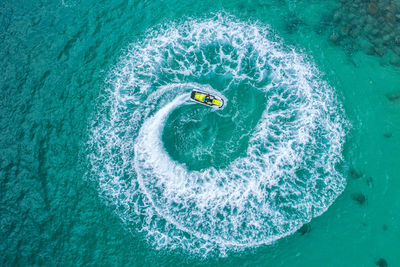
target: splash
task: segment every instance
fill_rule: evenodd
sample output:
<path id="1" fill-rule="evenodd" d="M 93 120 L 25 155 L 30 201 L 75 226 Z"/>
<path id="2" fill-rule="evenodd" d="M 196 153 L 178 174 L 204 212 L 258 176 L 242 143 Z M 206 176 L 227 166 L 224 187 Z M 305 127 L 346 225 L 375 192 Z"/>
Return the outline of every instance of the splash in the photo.
<path id="1" fill-rule="evenodd" d="M 154 247 L 166 249 L 181 249 L 192 254 L 208 255 L 215 253 L 222 255 L 229 251 L 236 251 L 271 243 L 294 232 L 314 217 L 323 213 L 344 189 L 346 181 L 335 166 L 341 162 L 344 137 L 342 110 L 335 99 L 332 88 L 320 78 L 318 70 L 299 53 L 287 46 L 266 27 L 257 23 L 243 22 L 224 14 L 219 14 L 214 17 L 203 19 L 188 19 L 184 22 L 166 24 L 151 30 L 142 41 L 132 44 L 110 75 L 100 110 L 94 118 L 90 127 L 90 140 L 87 148 L 91 178 L 98 183 L 101 195 L 116 207 L 116 213 L 132 232 L 142 232 Z M 265 99 L 261 106 L 262 112 L 248 136 L 247 146 L 243 154 L 232 158 L 222 167 L 210 166 L 196 170 L 173 158 L 165 148 L 162 136 L 170 115 L 184 107 L 194 114 L 200 105 L 192 105 L 187 101 L 192 88 L 216 92 L 220 95 L 227 95 L 236 90 L 257 90 Z M 226 96 L 232 115 L 238 102 Z M 224 112 L 213 111 L 201 106 L 200 112 L 210 112 L 217 117 Z M 233 121 L 232 126 L 240 122 L 240 118 Z"/>

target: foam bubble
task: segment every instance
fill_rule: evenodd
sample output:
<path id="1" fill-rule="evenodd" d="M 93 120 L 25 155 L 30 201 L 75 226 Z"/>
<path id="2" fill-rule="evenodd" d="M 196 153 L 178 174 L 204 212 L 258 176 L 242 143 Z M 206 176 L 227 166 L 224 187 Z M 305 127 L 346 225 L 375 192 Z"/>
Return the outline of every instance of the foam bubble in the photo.
<path id="1" fill-rule="evenodd" d="M 230 250 L 238 250 L 270 243 L 294 232 L 305 223 L 324 212 L 344 189 L 345 180 L 335 167 L 342 159 L 342 148 L 344 140 L 343 113 L 333 94 L 333 90 L 327 83 L 320 79 L 318 70 L 299 53 L 283 44 L 268 28 L 257 23 L 242 22 L 229 15 L 220 14 L 208 19 L 188 19 L 183 22 L 163 25 L 149 32 L 143 41 L 132 44 L 110 76 L 101 111 L 93 119 L 88 151 L 92 179 L 98 182 L 101 194 L 116 207 L 116 212 L 131 230 L 143 232 L 156 248 L 182 249 L 191 253 L 207 255 L 212 251 L 222 255 Z M 228 92 L 233 84 L 245 84 L 265 94 L 267 99 L 263 113 L 250 137 L 245 155 L 235 158 L 224 168 L 208 168 L 200 170 L 190 170 L 183 164 L 173 160 L 164 147 L 161 136 L 169 115 L 178 108 L 188 104 L 189 92 L 194 88 L 210 91 Z M 216 76 L 223 78 L 226 86 L 222 88 L 214 87 L 205 82 Z"/>

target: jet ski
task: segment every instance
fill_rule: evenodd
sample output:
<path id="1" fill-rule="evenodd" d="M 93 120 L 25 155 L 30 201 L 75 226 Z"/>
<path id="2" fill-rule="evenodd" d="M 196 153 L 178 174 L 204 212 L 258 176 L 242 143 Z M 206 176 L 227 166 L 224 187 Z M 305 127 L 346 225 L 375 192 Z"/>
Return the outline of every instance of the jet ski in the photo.
<path id="1" fill-rule="evenodd" d="M 210 93 L 200 91 L 198 90 L 193 90 L 191 94 L 190 99 L 195 102 L 208 106 L 216 108 L 222 108 L 224 104 L 224 103 L 223 99 L 217 96 L 209 94 Z"/>

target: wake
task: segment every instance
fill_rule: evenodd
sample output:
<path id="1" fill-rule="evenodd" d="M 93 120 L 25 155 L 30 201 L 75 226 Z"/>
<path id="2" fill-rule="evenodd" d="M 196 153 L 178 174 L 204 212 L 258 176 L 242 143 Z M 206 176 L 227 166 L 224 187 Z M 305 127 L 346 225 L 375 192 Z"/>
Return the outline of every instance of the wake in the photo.
<path id="1" fill-rule="evenodd" d="M 87 149 L 91 178 L 99 184 L 100 193 L 115 207 L 116 212 L 129 229 L 144 233 L 155 248 L 182 249 L 192 254 L 208 255 L 212 252 L 223 255 L 228 251 L 269 244 L 294 232 L 304 224 L 325 211 L 345 188 L 345 180 L 336 167 L 342 160 L 345 121 L 341 107 L 335 98 L 333 90 L 327 83 L 320 79 L 318 70 L 299 53 L 287 46 L 266 27 L 258 23 L 242 22 L 231 16 L 220 14 L 208 19 L 189 19 L 181 23 L 170 23 L 151 30 L 142 41 L 133 44 L 110 75 L 100 111 L 94 116 L 90 129 L 90 139 Z M 189 93 L 194 88 L 207 91 L 226 91 L 230 88 L 214 88 L 207 83 L 209 77 L 217 75 L 230 79 L 230 84 L 245 84 L 265 94 L 268 100 L 261 117 L 251 135 L 245 155 L 234 159 L 224 168 L 209 168 L 192 171 L 183 164 L 173 160 L 165 149 L 162 140 L 162 133 L 168 118 L 174 110 L 188 104 Z"/>

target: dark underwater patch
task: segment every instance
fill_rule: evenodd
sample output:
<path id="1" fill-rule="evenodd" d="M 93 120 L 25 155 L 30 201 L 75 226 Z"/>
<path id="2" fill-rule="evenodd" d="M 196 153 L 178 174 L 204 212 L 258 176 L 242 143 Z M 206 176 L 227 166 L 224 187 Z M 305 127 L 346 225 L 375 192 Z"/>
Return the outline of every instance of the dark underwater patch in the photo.
<path id="1" fill-rule="evenodd" d="M 311 225 L 312 224 L 309 223 L 305 224 L 298 230 L 296 231 L 301 235 L 303 235 L 307 233 L 311 232 Z"/>
<path id="2" fill-rule="evenodd" d="M 367 199 L 367 198 L 363 193 L 359 192 L 360 193 L 355 193 L 351 195 L 352 200 L 353 200 L 359 204 L 360 205 L 364 205 L 366 203 Z"/>
<path id="3" fill-rule="evenodd" d="M 375 262 L 376 265 L 382 267 L 387 267 L 388 265 L 387 261 L 383 258 L 381 258 Z"/>
<path id="4" fill-rule="evenodd" d="M 389 94 L 386 95 L 387 99 L 392 102 L 394 102 L 400 99 L 400 91 L 397 92 Z"/>
<path id="5" fill-rule="evenodd" d="M 357 170 L 352 167 L 351 169 L 350 167 L 349 174 L 352 179 L 358 179 L 362 177 L 363 176 L 362 172 L 361 172 Z"/>
<path id="6" fill-rule="evenodd" d="M 297 16 L 296 15 L 292 13 L 291 15 L 286 18 L 285 23 L 285 30 L 290 34 L 296 33 L 299 29 L 300 27 L 305 25 L 305 22 Z"/>
<path id="7" fill-rule="evenodd" d="M 368 187 L 372 187 L 373 183 L 373 178 L 372 177 L 368 177 L 366 180 L 366 185 L 367 183 Z"/>
<path id="8" fill-rule="evenodd" d="M 322 25 L 327 25 L 325 30 L 328 31 L 329 40 L 336 45 L 342 46 L 348 56 L 354 52 L 361 51 L 368 55 L 374 55 L 380 57 L 385 57 L 385 61 L 394 66 L 400 66 L 400 4 L 393 0 L 377 0 L 373 1 L 357 0 L 341 0 L 337 9 L 323 18 L 321 22 Z"/>
<path id="9" fill-rule="evenodd" d="M 385 133 L 384 136 L 385 138 L 389 138 L 392 137 L 392 133 Z"/>

